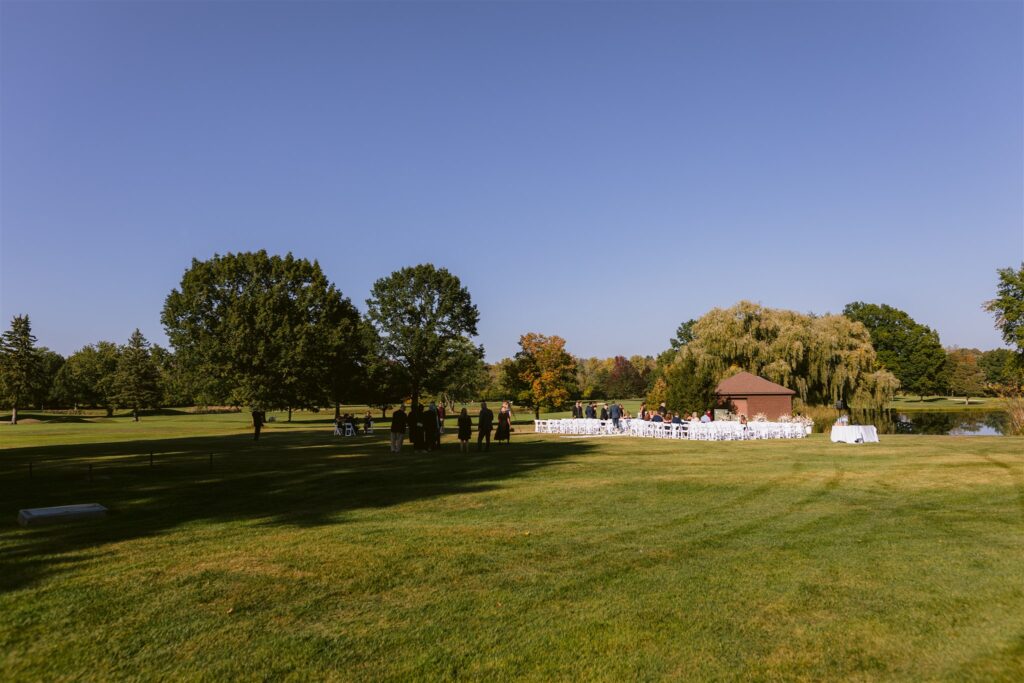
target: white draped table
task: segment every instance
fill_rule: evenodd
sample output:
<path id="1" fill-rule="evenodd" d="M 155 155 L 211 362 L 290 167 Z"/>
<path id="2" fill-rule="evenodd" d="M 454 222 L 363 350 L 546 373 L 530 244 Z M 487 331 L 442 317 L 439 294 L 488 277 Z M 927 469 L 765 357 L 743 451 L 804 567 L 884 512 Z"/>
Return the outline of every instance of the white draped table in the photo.
<path id="1" fill-rule="evenodd" d="M 859 442 L 868 443 L 877 443 L 879 440 L 876 427 L 872 425 L 851 425 L 847 426 L 833 426 L 831 432 L 831 442 L 857 443 Z"/>

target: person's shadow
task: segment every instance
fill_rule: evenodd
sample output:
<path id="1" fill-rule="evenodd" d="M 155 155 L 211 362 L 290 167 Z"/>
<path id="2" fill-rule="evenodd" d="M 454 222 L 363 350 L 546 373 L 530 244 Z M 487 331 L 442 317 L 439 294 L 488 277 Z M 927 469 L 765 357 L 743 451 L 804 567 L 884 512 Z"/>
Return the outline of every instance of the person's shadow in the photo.
<path id="1" fill-rule="evenodd" d="M 96 555 L 84 551 L 101 545 L 151 535 L 197 520 L 219 521 L 257 519 L 268 525 L 301 525 L 345 524 L 347 512 L 363 508 L 382 508 L 420 499 L 485 491 L 508 485 L 508 480 L 593 449 L 585 441 L 529 438 L 508 445 L 492 445 L 489 452 L 459 453 L 449 434 L 442 451 L 416 454 L 407 444 L 401 455 L 388 452 L 386 429 L 371 437 L 333 437 L 322 429 L 315 431 L 264 432 L 259 443 L 244 435 L 17 448 L 3 451 L 0 468 L 0 591 L 19 589 Z M 111 510 L 108 519 L 23 530 L 14 521 L 20 508 L 99 502 Z"/>

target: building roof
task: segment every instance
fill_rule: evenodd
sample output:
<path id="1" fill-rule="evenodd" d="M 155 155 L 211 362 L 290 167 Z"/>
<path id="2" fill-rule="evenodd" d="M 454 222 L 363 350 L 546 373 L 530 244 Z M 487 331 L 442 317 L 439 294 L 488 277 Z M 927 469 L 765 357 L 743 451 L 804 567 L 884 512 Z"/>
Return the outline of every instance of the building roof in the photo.
<path id="1" fill-rule="evenodd" d="M 741 372 L 720 382 L 716 390 L 717 394 L 721 396 L 775 395 L 795 395 L 795 391 L 778 384 L 772 382 L 748 372 Z"/>

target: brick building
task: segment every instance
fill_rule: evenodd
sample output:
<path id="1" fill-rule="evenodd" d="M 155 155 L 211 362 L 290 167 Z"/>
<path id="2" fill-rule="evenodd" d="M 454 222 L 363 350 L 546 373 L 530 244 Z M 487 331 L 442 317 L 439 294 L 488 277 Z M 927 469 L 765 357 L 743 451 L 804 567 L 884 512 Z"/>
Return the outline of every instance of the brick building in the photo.
<path id="1" fill-rule="evenodd" d="M 770 421 L 782 415 L 790 415 L 792 411 L 792 398 L 797 392 L 748 372 L 741 372 L 720 382 L 716 390 L 720 405 L 732 405 L 731 410 L 738 415 L 745 415 L 750 418 L 759 413 L 764 413 Z"/>

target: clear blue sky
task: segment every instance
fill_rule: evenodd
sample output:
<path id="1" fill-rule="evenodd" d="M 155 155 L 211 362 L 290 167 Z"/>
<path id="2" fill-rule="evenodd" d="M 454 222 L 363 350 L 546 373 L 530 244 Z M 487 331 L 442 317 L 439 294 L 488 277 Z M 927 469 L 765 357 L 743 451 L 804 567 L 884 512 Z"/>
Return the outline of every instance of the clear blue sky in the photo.
<path id="1" fill-rule="evenodd" d="M 997 269 L 1024 260 L 1024 17 L 1021 2 L 493 3 L 4 2 L 0 10 L 0 169 L 3 327 L 15 313 L 30 313 L 39 342 L 65 354 L 103 338 L 123 343 L 137 325 L 152 341 L 166 342 L 158 319 L 163 301 L 194 257 L 261 248 L 318 259 L 328 275 L 362 310 L 372 281 L 400 267 L 427 261 L 450 268 L 468 286 L 481 311 L 480 338 L 492 360 L 514 353 L 519 335 L 531 331 L 564 336 L 572 353 L 585 356 L 660 352 L 680 321 L 744 299 L 802 311 L 837 312 L 851 300 L 890 303 L 939 330 L 944 344 L 995 348 L 1000 340 L 981 304 L 994 295 Z"/>

